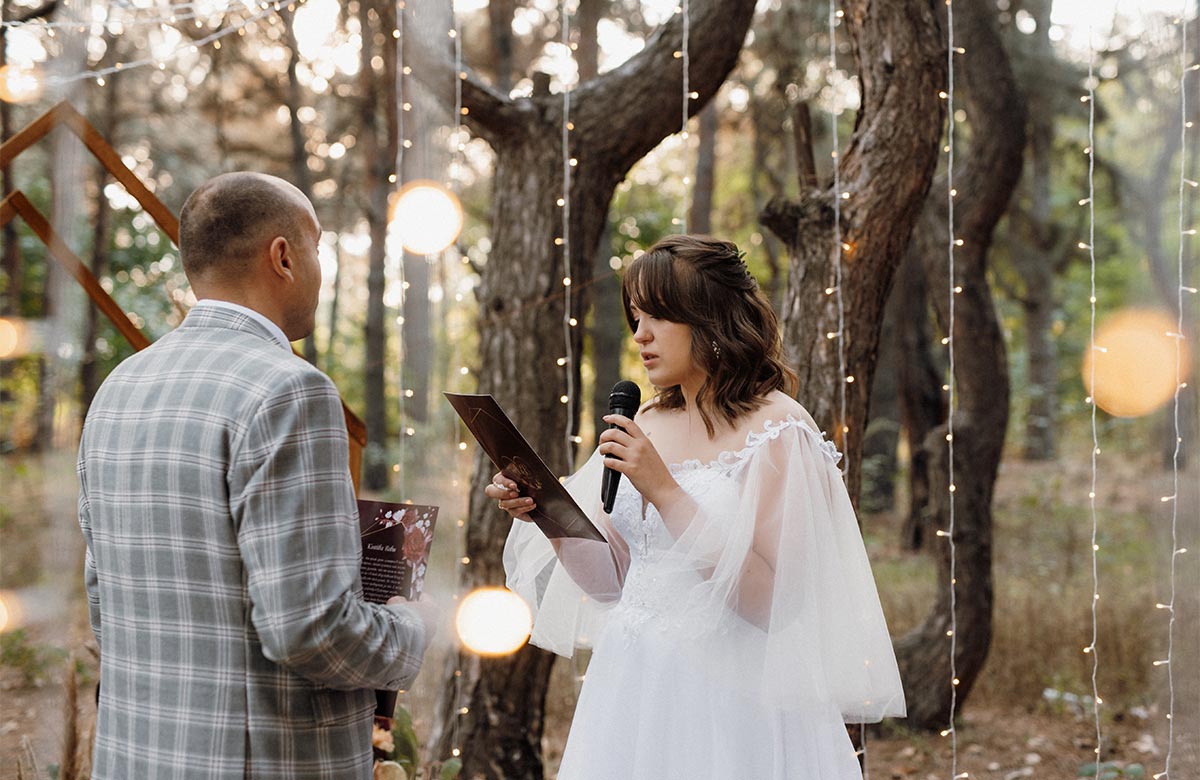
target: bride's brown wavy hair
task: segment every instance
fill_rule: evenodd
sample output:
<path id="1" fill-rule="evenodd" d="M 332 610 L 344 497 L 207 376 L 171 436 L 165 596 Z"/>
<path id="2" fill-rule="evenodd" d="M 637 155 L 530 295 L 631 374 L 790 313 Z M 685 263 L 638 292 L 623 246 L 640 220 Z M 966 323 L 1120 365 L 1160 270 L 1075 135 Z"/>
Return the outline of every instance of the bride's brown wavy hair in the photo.
<path id="1" fill-rule="evenodd" d="M 783 363 L 780 329 L 776 315 L 744 262 L 736 244 L 703 236 L 677 235 L 664 238 L 633 262 L 625 272 L 622 284 L 622 300 L 626 318 L 631 330 L 636 330 L 631 307 L 658 318 L 690 326 L 692 358 L 708 375 L 697 395 L 696 404 L 710 437 L 715 434 L 715 419 L 732 425 L 739 416 L 761 407 L 769 393 L 777 389 L 793 396 L 797 385 L 797 375 Z M 659 388 L 651 404 L 666 409 L 682 409 L 686 404 L 680 386 Z"/>

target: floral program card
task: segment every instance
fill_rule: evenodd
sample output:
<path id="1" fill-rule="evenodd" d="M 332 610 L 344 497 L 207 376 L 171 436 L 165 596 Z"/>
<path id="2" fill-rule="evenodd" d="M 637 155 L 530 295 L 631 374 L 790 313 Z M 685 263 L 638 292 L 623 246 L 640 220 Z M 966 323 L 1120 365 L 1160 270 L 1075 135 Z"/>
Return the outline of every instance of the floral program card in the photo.
<path id="1" fill-rule="evenodd" d="M 432 506 L 358 500 L 362 549 L 361 578 L 365 600 L 375 603 L 384 603 L 393 596 L 401 596 L 409 600 L 417 600 L 421 595 L 439 507 Z M 394 691 L 381 690 L 376 692 L 377 706 L 375 715 L 377 719 L 385 719 L 389 725 L 394 715 L 398 694 Z"/>
<path id="2" fill-rule="evenodd" d="M 421 595 L 437 515 L 439 507 L 358 500 L 363 555 L 361 573 L 365 600 L 382 604 L 394 595 L 415 601 Z"/>

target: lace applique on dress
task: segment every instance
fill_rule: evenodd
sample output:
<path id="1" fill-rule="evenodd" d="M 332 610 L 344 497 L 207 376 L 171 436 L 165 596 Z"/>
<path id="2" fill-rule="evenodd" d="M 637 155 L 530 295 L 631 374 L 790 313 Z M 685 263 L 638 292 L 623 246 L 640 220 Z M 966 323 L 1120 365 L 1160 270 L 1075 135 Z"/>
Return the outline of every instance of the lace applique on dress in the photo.
<path id="1" fill-rule="evenodd" d="M 656 562 L 674 542 L 655 507 L 643 501 L 641 495 L 626 480 L 622 480 L 611 517 L 614 526 L 630 546 L 631 562 L 617 610 L 622 613 L 625 638 L 631 644 L 652 617 L 665 627 L 672 625 L 672 614 L 678 612 L 670 597 L 680 583 L 656 568 Z M 811 437 L 824 457 L 836 466 L 842 457 L 834 444 L 799 418 L 789 415 L 778 422 L 767 420 L 760 430 L 749 432 L 743 449 L 725 451 L 707 463 L 697 459 L 690 459 L 668 467 L 675 479 L 694 501 L 703 506 L 715 506 L 722 493 L 736 493 L 738 489 L 738 473 L 750 460 L 759 447 L 793 428 L 800 428 L 803 435 Z"/>

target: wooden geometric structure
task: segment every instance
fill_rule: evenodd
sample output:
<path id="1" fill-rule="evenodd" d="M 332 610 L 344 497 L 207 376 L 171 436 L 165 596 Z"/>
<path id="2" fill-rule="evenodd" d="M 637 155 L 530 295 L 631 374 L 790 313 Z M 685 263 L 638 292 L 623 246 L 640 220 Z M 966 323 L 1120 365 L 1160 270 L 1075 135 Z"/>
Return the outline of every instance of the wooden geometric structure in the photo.
<path id="1" fill-rule="evenodd" d="M 104 167 L 142 207 L 175 245 L 179 243 L 179 220 L 123 161 L 118 153 L 86 119 L 67 102 L 60 102 L 0 146 L 0 168 L 5 167 L 17 156 L 58 127 L 71 131 Z M 20 216 L 46 246 L 51 257 L 66 269 L 81 286 L 91 300 L 136 351 L 143 349 L 152 342 L 132 321 L 116 301 L 105 291 L 91 271 L 53 230 L 49 222 L 21 191 L 14 191 L 0 202 L 0 227 Z M 365 423 L 342 401 L 349 443 L 350 469 L 357 492 L 367 434 Z"/>

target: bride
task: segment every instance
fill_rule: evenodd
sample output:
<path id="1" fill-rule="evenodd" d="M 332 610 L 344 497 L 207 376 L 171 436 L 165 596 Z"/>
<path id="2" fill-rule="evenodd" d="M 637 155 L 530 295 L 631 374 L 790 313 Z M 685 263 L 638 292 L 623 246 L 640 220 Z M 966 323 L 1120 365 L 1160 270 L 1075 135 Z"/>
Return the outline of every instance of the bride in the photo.
<path id="1" fill-rule="evenodd" d="M 905 705 L 898 670 L 859 530 L 837 463 L 841 457 L 804 408 L 788 395 L 796 379 L 781 361 L 777 318 L 732 243 L 694 236 L 675 236 L 662 240 L 630 265 L 623 279 L 623 306 L 655 395 L 632 419 L 610 414 L 597 451 L 566 485 L 608 541 L 549 540 L 527 519 L 533 503 L 501 472 L 485 492 L 515 519 L 503 556 L 509 585 L 536 609 L 531 643 L 570 657 L 578 646 L 594 648 L 558 776 L 559 780 L 851 780 L 862 775 L 844 725 L 905 715 Z M 606 464 L 623 475 L 611 516 L 600 508 L 601 473 Z"/>

